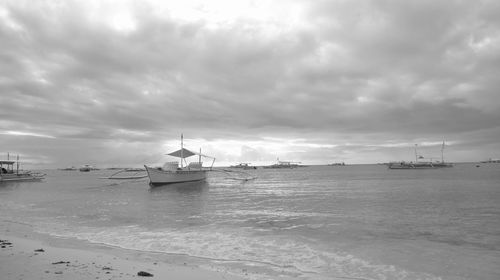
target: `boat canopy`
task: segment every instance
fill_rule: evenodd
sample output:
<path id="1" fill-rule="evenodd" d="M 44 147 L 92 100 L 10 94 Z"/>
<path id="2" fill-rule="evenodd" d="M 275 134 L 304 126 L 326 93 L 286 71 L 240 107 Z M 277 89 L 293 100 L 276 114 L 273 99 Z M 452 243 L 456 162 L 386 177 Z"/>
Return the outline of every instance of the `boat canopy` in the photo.
<path id="1" fill-rule="evenodd" d="M 208 156 L 200 153 L 194 152 L 184 148 L 180 149 L 171 153 L 167 154 L 168 155 L 180 158 L 187 158 L 192 156 L 195 155 L 201 156 L 209 158 L 213 158 L 215 157 Z"/>

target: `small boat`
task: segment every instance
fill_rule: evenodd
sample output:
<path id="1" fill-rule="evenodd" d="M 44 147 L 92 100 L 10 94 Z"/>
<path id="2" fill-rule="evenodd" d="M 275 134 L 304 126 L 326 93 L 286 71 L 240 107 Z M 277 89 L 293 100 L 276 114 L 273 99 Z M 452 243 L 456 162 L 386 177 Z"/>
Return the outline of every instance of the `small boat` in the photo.
<path id="1" fill-rule="evenodd" d="M 280 161 L 278 157 L 277 163 L 268 166 L 264 166 L 265 169 L 279 169 L 288 168 L 288 169 L 300 167 L 299 164 L 301 162 L 284 161 Z"/>
<path id="2" fill-rule="evenodd" d="M 481 161 L 481 163 L 500 163 L 500 159 L 495 159 L 489 158 L 489 159 L 485 161 Z"/>
<path id="3" fill-rule="evenodd" d="M 211 170 L 215 161 L 214 157 L 201 154 L 201 149 L 199 153 L 188 150 L 183 147 L 183 135 L 181 135 L 181 149 L 166 155 L 180 158 L 180 165 L 177 161 L 167 162 L 161 167 L 151 167 L 144 165 L 152 187 L 162 185 L 177 183 L 200 181 L 205 180 L 207 171 Z M 203 163 L 201 160 L 202 157 L 213 159 L 212 164 L 207 170 L 202 167 Z M 191 162 L 187 165 L 186 158 L 197 155 L 198 155 L 198 162 Z"/>
<path id="4" fill-rule="evenodd" d="M 239 168 L 247 170 L 250 169 L 257 169 L 257 167 L 255 166 L 250 166 L 250 164 L 248 163 L 240 163 L 236 165 L 228 166 L 231 168 Z"/>
<path id="5" fill-rule="evenodd" d="M 91 166 L 87 164 L 79 168 L 79 171 L 84 172 L 91 172 L 89 171 L 93 170 L 92 166 Z"/>
<path id="6" fill-rule="evenodd" d="M 445 145 L 444 140 L 441 149 L 441 161 L 419 161 L 419 159 L 424 159 L 424 156 L 418 155 L 417 150 L 417 144 L 415 144 L 415 162 L 404 162 L 406 161 L 398 162 L 392 162 L 388 163 L 388 168 L 391 169 L 433 169 L 453 167 L 453 163 L 448 163 L 444 161 L 444 149 Z"/>
<path id="7" fill-rule="evenodd" d="M 45 175 L 41 173 L 28 171 L 19 171 L 19 155 L 16 161 L 12 161 L 8 160 L 4 161 L 0 161 L 0 182 L 23 181 L 34 181 L 43 179 Z M 14 170 L 14 164 L 18 165 Z"/>
<path id="8" fill-rule="evenodd" d="M 437 162 L 406 162 L 402 161 L 404 162 L 392 162 L 388 164 L 388 168 L 391 169 L 433 169 L 449 167 L 453 167 L 453 163 Z"/>
<path id="9" fill-rule="evenodd" d="M 72 166 L 70 167 L 68 167 L 60 169 L 58 170 L 65 171 L 76 171 L 77 169 L 76 167 Z"/>

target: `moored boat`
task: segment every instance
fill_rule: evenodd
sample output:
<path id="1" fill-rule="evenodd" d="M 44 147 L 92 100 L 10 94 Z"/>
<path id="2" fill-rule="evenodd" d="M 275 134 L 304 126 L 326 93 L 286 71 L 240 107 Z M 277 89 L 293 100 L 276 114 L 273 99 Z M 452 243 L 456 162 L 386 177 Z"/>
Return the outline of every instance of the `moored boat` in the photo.
<path id="1" fill-rule="evenodd" d="M 500 159 L 495 159 L 489 158 L 488 160 L 482 161 L 480 162 L 483 163 L 500 163 Z"/>
<path id="2" fill-rule="evenodd" d="M 167 162 L 161 167 L 151 167 L 144 165 L 150 180 L 150 185 L 154 186 L 170 184 L 205 180 L 207 172 L 212 169 L 215 159 L 216 158 L 202 154 L 200 149 L 200 153 L 194 152 L 184 148 L 183 145 L 183 135 L 181 135 L 181 149 L 167 155 L 180 158 L 180 165 L 177 161 L 171 162 Z M 212 164 L 208 169 L 203 167 L 202 157 L 213 159 Z M 191 162 L 185 165 L 185 159 L 198 154 L 198 162 Z"/>
<path id="3" fill-rule="evenodd" d="M 228 166 L 231 168 L 239 168 L 247 170 L 250 169 L 257 169 L 257 167 L 256 166 L 252 166 L 248 163 L 240 163 L 236 165 Z"/>
<path id="4" fill-rule="evenodd" d="M 77 169 L 76 167 L 72 166 L 70 167 L 68 167 L 59 169 L 59 170 L 64 171 L 76 171 Z"/>
<path id="5" fill-rule="evenodd" d="M 388 164 L 388 168 L 391 169 L 432 169 L 449 167 L 453 167 L 453 163 L 439 162 L 406 162 L 402 161 L 404 162 L 392 162 Z"/>
<path id="6" fill-rule="evenodd" d="M 43 179 L 45 175 L 40 173 L 28 171 L 23 171 L 19 170 L 19 157 L 17 157 L 17 161 L 4 160 L 0 161 L 0 182 L 25 181 L 34 181 Z M 15 164 L 18 166 L 14 169 Z"/>
<path id="7" fill-rule="evenodd" d="M 205 180 L 207 170 L 196 169 L 184 168 L 177 168 L 177 166 L 175 170 L 168 170 L 163 167 L 159 168 L 154 168 L 146 166 L 145 167 L 152 186 L 159 185 L 163 185 L 177 183 L 198 181 Z"/>
<path id="8" fill-rule="evenodd" d="M 329 166 L 345 166 L 346 165 L 345 162 L 335 162 L 337 163 L 326 164 Z"/>
<path id="9" fill-rule="evenodd" d="M 419 161 L 419 159 L 424 159 L 424 156 L 418 155 L 417 148 L 417 143 L 415 146 L 415 162 L 404 162 L 406 161 L 398 162 L 392 162 L 388 163 L 388 168 L 391 169 L 433 169 L 453 167 L 453 164 L 444 161 L 444 149 L 445 145 L 444 140 L 441 147 L 441 161 Z"/>
<path id="10" fill-rule="evenodd" d="M 89 165 L 87 164 L 79 168 L 79 171 L 84 172 L 90 172 L 93 168 Z"/>
<path id="11" fill-rule="evenodd" d="M 286 168 L 288 169 L 300 167 L 299 164 L 300 162 L 282 161 L 281 162 L 278 158 L 277 163 L 271 165 L 265 166 L 263 167 L 266 169 L 281 169 Z"/>

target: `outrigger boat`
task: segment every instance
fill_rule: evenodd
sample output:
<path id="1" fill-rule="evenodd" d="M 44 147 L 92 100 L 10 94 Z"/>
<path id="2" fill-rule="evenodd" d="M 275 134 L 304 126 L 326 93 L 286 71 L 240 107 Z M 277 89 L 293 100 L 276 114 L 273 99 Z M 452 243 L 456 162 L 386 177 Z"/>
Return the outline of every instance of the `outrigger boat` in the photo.
<path id="1" fill-rule="evenodd" d="M 418 155 L 417 150 L 417 144 L 415 144 L 415 162 L 404 162 L 406 161 L 398 162 L 392 162 L 388 164 L 388 169 L 435 169 L 442 168 L 453 167 L 453 164 L 444 161 L 444 151 L 445 143 L 443 142 L 441 149 L 441 161 L 419 161 L 419 159 L 423 159 L 425 157 Z"/>
<path id="2" fill-rule="evenodd" d="M 247 170 L 250 169 L 257 169 L 257 167 L 256 166 L 252 166 L 248 163 L 240 163 L 236 165 L 229 166 L 229 168 L 239 168 Z"/>
<path id="3" fill-rule="evenodd" d="M 171 162 L 167 162 L 161 167 L 157 167 L 155 168 L 144 165 L 150 180 L 150 185 L 154 187 L 154 186 L 178 183 L 200 181 L 205 180 L 206 178 L 207 171 L 211 170 L 215 161 L 214 157 L 201 154 L 201 148 L 199 153 L 188 150 L 183 147 L 183 135 L 181 135 L 181 149 L 168 154 L 167 155 L 180 158 L 180 167 L 178 162 L 175 161 Z M 214 159 L 213 160 L 210 168 L 203 168 L 201 159 L 202 157 Z M 198 154 L 198 162 L 191 162 L 188 164 L 185 159 Z"/>
<path id="4" fill-rule="evenodd" d="M 302 167 L 298 164 L 301 162 L 284 161 L 280 161 L 278 157 L 277 162 L 277 163 L 271 165 L 265 166 L 262 168 L 269 169 L 281 169 L 286 168 L 290 169 L 300 167 Z"/>
<path id="5" fill-rule="evenodd" d="M 439 162 L 406 162 L 402 161 L 404 162 L 392 162 L 388 164 L 389 169 L 434 169 L 448 167 L 453 167 L 453 164 L 449 163 Z"/>
<path id="6" fill-rule="evenodd" d="M 17 161 L 10 161 L 8 155 L 8 160 L 4 160 L 0 161 L 0 183 L 4 182 L 21 181 L 34 181 L 43 179 L 45 175 L 40 173 L 28 171 L 19 171 L 19 156 L 17 156 Z M 14 164 L 18 165 L 14 170 Z"/>

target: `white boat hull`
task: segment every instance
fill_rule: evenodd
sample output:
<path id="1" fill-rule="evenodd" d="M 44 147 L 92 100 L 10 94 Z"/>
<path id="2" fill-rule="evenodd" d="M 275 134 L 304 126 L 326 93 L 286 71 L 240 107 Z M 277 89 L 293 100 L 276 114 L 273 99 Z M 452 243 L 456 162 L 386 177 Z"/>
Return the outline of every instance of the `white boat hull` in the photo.
<path id="1" fill-rule="evenodd" d="M 388 166 L 389 169 L 433 169 L 446 168 L 453 167 L 453 164 L 449 163 L 440 162 L 436 163 L 432 163 L 428 162 L 422 163 L 418 162 L 420 163 L 390 163 Z"/>
<path id="2" fill-rule="evenodd" d="M 168 171 L 155 168 L 150 168 L 152 167 L 145 166 L 150 182 L 152 186 L 178 183 L 198 181 L 206 180 L 206 170 L 186 170 Z"/>
<path id="3" fill-rule="evenodd" d="M 4 182 L 23 181 L 33 181 L 42 180 L 44 177 L 40 175 L 36 175 L 36 176 L 29 174 L 1 174 L 0 177 L 0 182 Z"/>

